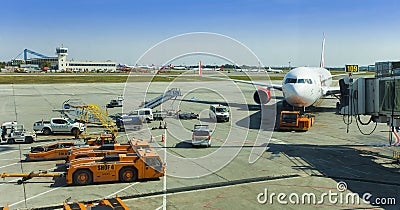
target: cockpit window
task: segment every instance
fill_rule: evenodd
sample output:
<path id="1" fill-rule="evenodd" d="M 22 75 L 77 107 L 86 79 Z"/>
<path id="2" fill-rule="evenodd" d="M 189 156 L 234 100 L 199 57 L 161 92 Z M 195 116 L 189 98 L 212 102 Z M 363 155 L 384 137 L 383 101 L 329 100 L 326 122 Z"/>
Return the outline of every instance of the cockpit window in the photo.
<path id="1" fill-rule="evenodd" d="M 289 78 L 285 78 L 287 79 L 284 81 L 285 84 L 290 83 L 296 83 L 309 84 L 313 84 L 312 79 L 299 79 Z"/>
<path id="2" fill-rule="evenodd" d="M 310 79 L 298 79 L 297 82 L 298 83 L 312 84 L 312 80 Z"/>
<path id="3" fill-rule="evenodd" d="M 288 83 L 296 83 L 297 79 L 293 78 L 286 78 L 285 83 L 285 84 Z"/>

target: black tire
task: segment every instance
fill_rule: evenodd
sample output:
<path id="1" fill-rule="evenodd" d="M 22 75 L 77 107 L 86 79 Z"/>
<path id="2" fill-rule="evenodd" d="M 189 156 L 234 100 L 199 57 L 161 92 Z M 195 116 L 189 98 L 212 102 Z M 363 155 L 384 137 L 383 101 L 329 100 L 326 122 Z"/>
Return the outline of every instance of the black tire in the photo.
<path id="1" fill-rule="evenodd" d="M 43 131 L 42 131 L 44 135 L 50 135 L 52 133 L 50 129 L 48 128 L 43 128 Z"/>
<path id="2" fill-rule="evenodd" d="M 33 137 L 29 136 L 27 137 L 25 137 L 25 142 L 28 143 L 33 143 Z"/>
<path id="3" fill-rule="evenodd" d="M 92 172 L 86 169 L 80 169 L 75 172 L 74 171 L 73 178 L 73 184 L 78 185 L 87 185 L 92 183 L 93 181 L 93 177 Z"/>
<path id="4" fill-rule="evenodd" d="M 10 144 L 15 144 L 15 140 L 13 139 L 8 139 L 7 143 L 8 142 Z"/>
<path id="5" fill-rule="evenodd" d="M 119 172 L 119 180 L 122 182 L 129 182 L 136 181 L 138 178 L 138 173 L 136 168 L 128 167 L 123 167 Z"/>
<path id="6" fill-rule="evenodd" d="M 77 128 L 73 128 L 71 131 L 71 134 L 75 136 L 75 137 L 79 135 L 79 130 Z"/>

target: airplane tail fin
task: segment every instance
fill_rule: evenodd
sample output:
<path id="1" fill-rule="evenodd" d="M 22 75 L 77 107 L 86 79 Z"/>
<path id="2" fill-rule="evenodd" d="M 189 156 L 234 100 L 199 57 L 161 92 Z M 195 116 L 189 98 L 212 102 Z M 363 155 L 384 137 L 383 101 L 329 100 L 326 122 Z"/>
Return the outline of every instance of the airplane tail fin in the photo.
<path id="1" fill-rule="evenodd" d="M 199 76 L 202 76 L 202 62 L 200 59 L 199 65 L 198 69 L 199 67 Z"/>
<path id="2" fill-rule="evenodd" d="M 321 56 L 320 67 L 323 68 L 324 68 L 325 64 L 324 66 L 324 56 L 325 42 L 325 32 L 323 35 L 322 49 Z"/>

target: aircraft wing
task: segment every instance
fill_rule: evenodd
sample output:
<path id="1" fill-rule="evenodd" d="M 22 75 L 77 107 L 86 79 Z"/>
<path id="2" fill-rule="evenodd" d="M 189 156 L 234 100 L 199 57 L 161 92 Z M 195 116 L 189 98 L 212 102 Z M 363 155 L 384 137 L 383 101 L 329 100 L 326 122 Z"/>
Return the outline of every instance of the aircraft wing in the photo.
<path id="1" fill-rule="evenodd" d="M 340 79 L 346 77 L 348 77 L 348 73 L 344 73 L 346 74 L 340 74 L 332 75 L 332 77 L 330 78 L 335 79 Z M 360 74 L 364 74 L 367 72 L 356 72 L 352 73 L 353 75 Z"/>
<path id="2" fill-rule="evenodd" d="M 204 75 L 201 77 L 213 78 L 211 79 L 221 80 L 230 81 L 239 83 L 248 84 L 254 85 L 261 86 L 269 88 L 271 88 L 282 91 L 282 85 L 275 85 L 263 83 L 251 81 L 242 80 L 238 80 L 226 78 L 215 77 L 209 76 L 204 76 Z"/>

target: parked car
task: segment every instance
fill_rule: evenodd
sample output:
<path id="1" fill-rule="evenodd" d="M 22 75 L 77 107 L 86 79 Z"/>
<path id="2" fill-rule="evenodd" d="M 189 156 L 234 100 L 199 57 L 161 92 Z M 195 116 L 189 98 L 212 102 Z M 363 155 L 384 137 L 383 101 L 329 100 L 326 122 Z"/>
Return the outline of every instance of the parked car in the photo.
<path id="1" fill-rule="evenodd" d="M 199 117 L 199 115 L 192 112 L 191 113 L 187 112 L 185 113 L 180 113 L 178 117 L 179 117 L 179 119 L 189 120 L 190 119 L 198 119 Z"/>

